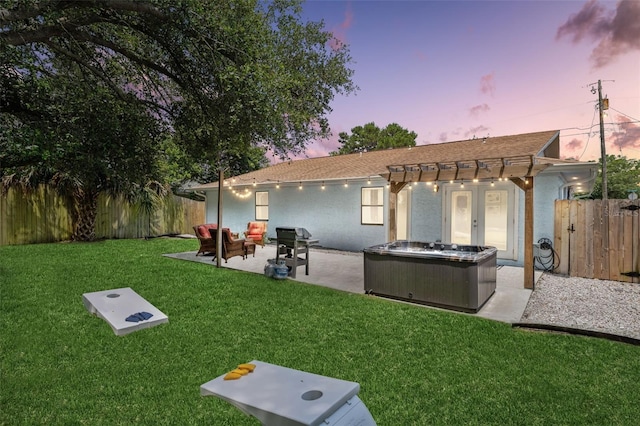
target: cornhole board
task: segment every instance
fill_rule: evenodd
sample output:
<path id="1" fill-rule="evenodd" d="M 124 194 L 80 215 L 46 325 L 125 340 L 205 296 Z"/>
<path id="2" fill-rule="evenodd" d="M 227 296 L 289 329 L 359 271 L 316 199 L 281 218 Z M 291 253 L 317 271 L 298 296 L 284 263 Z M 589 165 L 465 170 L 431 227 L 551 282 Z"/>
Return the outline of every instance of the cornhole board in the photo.
<path id="1" fill-rule="evenodd" d="M 168 317 L 162 312 L 130 288 L 128 287 L 89 293 L 84 293 L 82 297 L 84 305 L 89 312 L 105 320 L 111 327 L 116 335 L 120 336 L 128 334 L 138 330 L 151 327 L 168 322 Z M 140 312 L 147 312 L 153 315 L 149 319 L 136 322 L 126 321 L 127 317 Z"/>
<path id="2" fill-rule="evenodd" d="M 256 366 L 254 371 L 236 380 L 223 380 L 226 373 L 202 385 L 200 389 L 201 396 L 215 396 L 230 403 L 243 412 L 258 419 L 265 426 L 315 426 L 322 425 L 345 426 L 376 426 L 375 422 L 365 405 L 358 397 L 360 387 L 359 383 L 309 373 L 259 361 L 254 360 L 250 362 Z"/>

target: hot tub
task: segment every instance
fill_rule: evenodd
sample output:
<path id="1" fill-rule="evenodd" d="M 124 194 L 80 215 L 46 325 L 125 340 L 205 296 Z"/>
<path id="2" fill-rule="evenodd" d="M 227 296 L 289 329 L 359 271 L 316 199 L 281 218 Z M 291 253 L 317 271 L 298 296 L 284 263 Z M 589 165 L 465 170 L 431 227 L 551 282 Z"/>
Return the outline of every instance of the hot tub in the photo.
<path id="1" fill-rule="evenodd" d="M 463 245 L 437 242 L 395 241 L 370 247 L 364 250 L 364 279 L 365 293 L 378 295 L 402 300 L 468 312 L 477 312 L 495 292 L 496 284 L 496 263 L 497 251 L 495 247 Z"/>

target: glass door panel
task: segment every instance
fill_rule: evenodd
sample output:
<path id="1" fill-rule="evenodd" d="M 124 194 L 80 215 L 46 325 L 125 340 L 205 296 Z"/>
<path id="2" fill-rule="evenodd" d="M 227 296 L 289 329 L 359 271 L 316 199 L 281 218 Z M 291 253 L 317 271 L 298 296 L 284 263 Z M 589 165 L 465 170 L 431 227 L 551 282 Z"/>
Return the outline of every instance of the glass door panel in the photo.
<path id="1" fill-rule="evenodd" d="M 484 210 L 485 214 L 484 221 L 484 240 L 482 244 L 496 247 L 498 250 L 503 251 L 507 250 L 508 234 L 508 195 L 506 190 L 486 190 L 484 193 Z"/>
<path id="2" fill-rule="evenodd" d="M 472 192 L 468 191 L 456 190 L 451 193 L 452 197 L 451 220 L 451 242 L 458 244 L 471 244 L 472 240 L 473 225 L 472 220 Z"/>

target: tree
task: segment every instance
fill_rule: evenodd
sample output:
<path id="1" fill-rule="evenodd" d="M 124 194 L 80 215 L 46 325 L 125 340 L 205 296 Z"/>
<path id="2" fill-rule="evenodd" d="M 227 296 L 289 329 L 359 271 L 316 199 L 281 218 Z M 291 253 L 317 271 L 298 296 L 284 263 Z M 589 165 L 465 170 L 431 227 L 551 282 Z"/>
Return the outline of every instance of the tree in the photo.
<path id="1" fill-rule="evenodd" d="M 169 158 L 171 153 L 161 151 L 162 132 L 171 131 L 177 154 L 186 156 L 205 166 L 229 167 L 256 164 L 255 153 L 269 149 L 278 156 L 302 150 L 308 141 L 328 134 L 327 114 L 330 102 L 337 93 L 349 93 L 356 89 L 351 80 L 350 57 L 346 46 L 330 50 L 331 33 L 323 31 L 323 23 L 301 23 L 299 0 L 258 1 L 154 0 L 132 2 L 116 0 L 70 1 L 40 1 L 8 0 L 0 8 L 0 121 L 2 125 L 0 169 L 4 182 L 53 182 L 65 175 L 73 185 L 58 185 L 59 190 L 73 196 L 80 216 L 87 215 L 90 225 L 91 198 L 104 189 L 144 188 L 143 181 L 157 177 L 157 156 Z M 77 238 L 91 238 L 84 229 Z M 82 168 L 92 168 L 95 173 L 86 173 Z"/>
<path id="2" fill-rule="evenodd" d="M 635 191 L 640 197 L 640 160 L 628 159 L 624 156 L 607 155 L 607 186 L 608 198 L 615 199 L 626 199 L 631 191 Z M 591 198 L 596 199 L 602 199 L 602 169 L 600 171 L 591 194 Z"/>
<path id="3" fill-rule="evenodd" d="M 396 123 L 392 123 L 383 129 L 378 128 L 373 121 L 362 126 L 357 126 L 351 129 L 351 135 L 345 132 L 339 133 L 339 143 L 342 145 L 338 151 L 331 152 L 330 155 L 338 155 L 402 147 L 411 147 L 416 145 L 415 140 L 417 136 L 416 132 L 406 130 Z"/>
<path id="4" fill-rule="evenodd" d="M 3 115 L 0 131 L 0 163 L 2 167 L 3 187 L 17 186 L 27 191 L 35 188 L 41 183 L 47 183 L 69 198 L 69 208 L 73 221 L 73 239 L 78 240 L 94 240 L 98 196 L 102 192 L 125 195 L 131 200 L 143 201 L 143 207 L 149 210 L 154 201 L 153 192 L 163 193 L 162 185 L 154 184 L 159 177 L 156 158 L 158 154 L 156 146 L 163 131 L 139 104 L 129 104 L 117 98 L 106 88 L 94 85 L 79 74 L 72 89 L 67 80 L 59 81 L 58 77 L 19 80 L 23 87 L 14 87 L 30 110 L 26 113 L 12 116 L 16 123 L 9 123 L 11 116 Z M 75 90 L 77 97 L 64 96 L 71 89 Z"/>

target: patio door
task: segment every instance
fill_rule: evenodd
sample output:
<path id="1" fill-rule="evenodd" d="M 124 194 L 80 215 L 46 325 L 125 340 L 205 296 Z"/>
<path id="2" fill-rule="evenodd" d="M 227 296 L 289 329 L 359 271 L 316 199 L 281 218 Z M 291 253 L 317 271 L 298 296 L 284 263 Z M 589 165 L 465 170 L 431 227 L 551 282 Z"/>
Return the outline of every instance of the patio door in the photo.
<path id="1" fill-rule="evenodd" d="M 495 184 L 493 187 L 488 184 L 470 183 L 463 187 L 458 184 L 446 185 L 444 189 L 445 198 L 444 229 L 445 241 L 458 244 L 495 246 L 498 250 L 498 257 L 506 259 L 516 259 L 516 219 L 517 205 L 515 185 L 508 183 Z"/>

